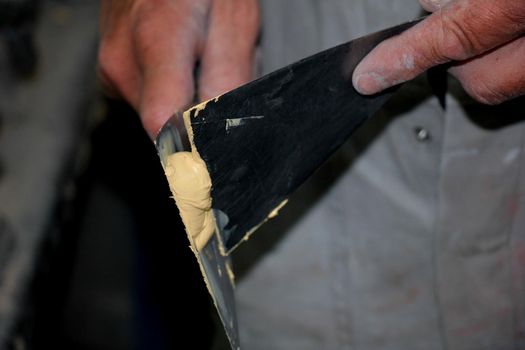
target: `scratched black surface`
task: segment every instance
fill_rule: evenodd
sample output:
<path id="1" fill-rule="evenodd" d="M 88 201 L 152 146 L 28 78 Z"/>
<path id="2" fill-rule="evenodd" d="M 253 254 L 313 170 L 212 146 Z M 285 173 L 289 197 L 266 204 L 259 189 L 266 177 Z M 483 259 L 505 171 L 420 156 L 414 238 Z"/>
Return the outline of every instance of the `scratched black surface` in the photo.
<path id="1" fill-rule="evenodd" d="M 327 50 L 270 74 L 222 96 L 216 101 L 210 101 L 200 113 L 193 112 L 191 118 L 196 148 L 207 165 L 212 181 L 212 207 L 227 215 L 216 215 L 222 239 L 227 250 L 234 248 L 250 229 L 264 221 L 270 212 L 297 189 L 332 153 L 346 141 L 359 125 L 376 112 L 389 97 L 393 91 L 370 97 L 361 96 L 352 88 L 351 75 L 356 65 L 370 50 L 383 40 L 399 33 L 416 23 L 415 21 L 382 31 Z"/>

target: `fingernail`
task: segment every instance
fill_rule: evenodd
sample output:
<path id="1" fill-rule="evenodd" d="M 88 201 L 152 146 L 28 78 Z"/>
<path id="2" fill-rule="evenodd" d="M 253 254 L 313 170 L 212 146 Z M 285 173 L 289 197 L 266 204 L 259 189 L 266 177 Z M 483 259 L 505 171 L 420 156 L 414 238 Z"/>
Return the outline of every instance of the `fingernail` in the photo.
<path id="1" fill-rule="evenodd" d="M 375 94 L 389 87 L 390 87 L 385 78 L 379 74 L 375 72 L 368 72 L 355 75 L 353 79 L 353 84 L 355 89 L 361 94 L 366 95 L 370 95 Z"/>

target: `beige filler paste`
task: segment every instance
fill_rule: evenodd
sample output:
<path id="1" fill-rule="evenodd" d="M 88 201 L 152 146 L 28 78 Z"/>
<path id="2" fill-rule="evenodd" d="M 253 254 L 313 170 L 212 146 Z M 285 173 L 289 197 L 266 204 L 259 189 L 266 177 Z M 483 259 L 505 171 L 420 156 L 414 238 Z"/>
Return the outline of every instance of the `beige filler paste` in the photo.
<path id="1" fill-rule="evenodd" d="M 192 247 L 196 251 L 200 251 L 207 243 L 215 232 L 215 220 L 211 208 L 211 180 L 208 171 L 204 162 L 196 150 L 193 140 L 193 131 L 191 127 L 190 112 L 195 110 L 195 116 L 203 109 L 209 101 L 206 101 L 188 110 L 183 113 L 183 119 L 191 146 L 192 152 L 178 152 L 168 156 L 165 166 L 165 173 L 173 196 L 175 200 Z M 213 100 L 217 101 L 218 97 Z"/>
<path id="2" fill-rule="evenodd" d="M 165 169 L 165 174 L 168 180 L 170 188 L 193 247 L 198 251 L 202 249 L 214 233 L 215 227 L 214 218 L 211 209 L 211 199 L 210 195 L 211 187 L 211 179 L 204 163 L 197 153 L 190 152 L 178 152 L 171 155 L 167 158 Z"/>

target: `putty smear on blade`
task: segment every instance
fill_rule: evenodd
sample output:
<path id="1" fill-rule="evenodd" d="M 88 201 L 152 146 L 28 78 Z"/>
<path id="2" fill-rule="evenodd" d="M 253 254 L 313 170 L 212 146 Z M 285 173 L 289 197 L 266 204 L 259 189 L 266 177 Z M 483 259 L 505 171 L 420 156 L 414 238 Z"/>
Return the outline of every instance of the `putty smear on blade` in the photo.
<path id="1" fill-rule="evenodd" d="M 204 247 L 213 234 L 215 229 L 215 223 L 211 207 L 211 199 L 210 195 L 211 187 L 211 180 L 205 164 L 196 153 L 188 152 L 177 152 L 167 157 L 165 172 L 172 193 L 193 247 L 198 251 Z"/>

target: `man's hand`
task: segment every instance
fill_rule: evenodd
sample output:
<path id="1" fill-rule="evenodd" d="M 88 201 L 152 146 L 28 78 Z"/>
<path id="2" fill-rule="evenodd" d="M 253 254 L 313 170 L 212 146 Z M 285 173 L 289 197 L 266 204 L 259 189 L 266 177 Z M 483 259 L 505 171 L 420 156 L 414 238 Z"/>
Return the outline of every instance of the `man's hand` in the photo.
<path id="1" fill-rule="evenodd" d="M 373 94 L 389 87 L 411 79 L 430 68 L 437 65 L 452 62 L 450 73 L 458 79 L 469 94 L 480 102 L 488 104 L 497 104 L 512 98 L 525 94 L 525 0 L 420 0 L 424 8 L 434 13 L 425 20 L 398 36 L 383 42 L 368 55 L 357 67 L 353 76 L 353 83 L 357 90 L 364 94 Z"/>
<path id="2" fill-rule="evenodd" d="M 139 113 L 146 131 L 153 138 L 168 118 L 176 111 L 186 108 L 192 101 L 196 92 L 201 100 L 208 99 L 234 88 L 250 80 L 254 72 L 254 55 L 259 26 L 259 10 L 257 0 L 102 0 L 101 43 L 99 51 L 99 73 L 106 88 L 127 100 Z M 194 71 L 197 60 L 200 64 L 199 82 L 194 82 Z"/>

